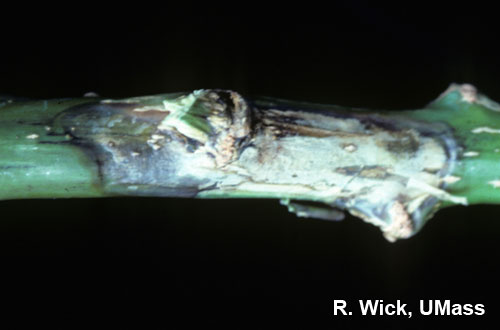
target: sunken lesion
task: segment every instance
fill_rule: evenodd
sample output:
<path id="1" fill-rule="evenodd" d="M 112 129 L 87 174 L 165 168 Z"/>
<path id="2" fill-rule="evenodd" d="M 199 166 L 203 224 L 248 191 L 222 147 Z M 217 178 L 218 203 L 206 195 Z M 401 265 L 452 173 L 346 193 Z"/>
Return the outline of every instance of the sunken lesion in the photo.
<path id="1" fill-rule="evenodd" d="M 282 198 L 323 203 L 324 208 L 293 204 L 291 210 L 302 216 L 334 219 L 340 216 L 331 208 L 340 208 L 380 227 L 389 240 L 413 236 L 438 202 L 449 197 L 441 188 L 452 160 L 449 144 L 442 141 L 451 135 L 441 126 L 411 120 L 395 119 L 388 115 L 354 111 L 336 107 L 331 111 L 306 109 L 289 104 L 261 106 L 248 102 L 237 92 L 222 90 L 203 90 L 157 103 L 144 105 L 140 102 L 105 102 L 89 103 L 66 110 L 51 124 L 54 134 L 69 134 L 72 138 L 70 142 L 87 150 L 99 166 L 104 189 L 111 194 L 200 197 L 227 196 L 256 196 Z"/>
<path id="2" fill-rule="evenodd" d="M 390 114 L 353 111 L 336 107 L 334 111 L 326 112 L 324 108 L 317 111 L 293 106 L 281 107 L 271 102 L 269 106 L 256 109 L 257 124 L 256 129 L 258 133 L 253 141 L 253 146 L 245 151 L 240 159 L 255 183 L 283 185 L 288 185 L 290 191 L 309 188 L 308 198 L 325 203 L 325 208 L 341 208 L 381 228 L 387 239 L 392 241 L 414 235 L 443 200 L 460 201 L 442 189 L 447 181 L 442 179 L 449 174 L 455 163 L 456 148 L 451 129 L 442 123 L 433 124 L 394 116 Z M 308 208 L 298 208 L 302 216 L 308 214 L 313 217 L 326 212 L 307 212 Z M 287 176 L 288 171 L 294 174 Z"/>
<path id="3" fill-rule="evenodd" d="M 182 192 L 187 190 L 189 197 L 195 197 L 197 193 L 215 185 L 223 172 L 215 173 L 221 168 L 237 159 L 238 153 L 249 139 L 251 120 L 249 106 L 239 94 L 231 91 L 203 90 L 191 94 L 181 95 L 176 98 L 145 105 L 140 102 L 106 100 L 99 102 L 91 102 L 67 109 L 55 118 L 51 124 L 52 134 L 65 135 L 72 137 L 66 142 L 84 150 L 98 166 L 102 185 L 110 193 L 138 195 L 167 196 L 184 196 Z M 129 187 L 141 187 L 137 189 Z"/>

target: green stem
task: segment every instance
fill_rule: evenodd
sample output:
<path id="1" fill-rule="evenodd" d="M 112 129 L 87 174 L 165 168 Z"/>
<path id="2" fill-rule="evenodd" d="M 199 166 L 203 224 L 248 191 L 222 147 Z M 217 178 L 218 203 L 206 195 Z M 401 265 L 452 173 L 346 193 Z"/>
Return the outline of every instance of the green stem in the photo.
<path id="1" fill-rule="evenodd" d="M 348 211 L 379 227 L 390 241 L 415 235 L 437 209 L 456 204 L 495 203 L 500 202 L 500 122 L 499 105 L 480 94 L 470 85 L 453 85 L 424 109 L 408 111 L 372 111 L 271 99 L 246 100 L 233 91 L 209 90 L 116 100 L 93 98 L 33 101 L 0 101 L 0 199 L 123 196 L 167 196 L 209 198 L 279 198 L 297 215 L 336 220 L 343 218 L 334 208 Z"/>
<path id="2" fill-rule="evenodd" d="M 459 148 L 453 176 L 447 189 L 450 193 L 466 197 L 469 204 L 479 204 L 483 203 L 494 204 L 500 204 L 500 105 L 483 95 L 479 94 L 472 85 L 453 85 L 425 109 L 407 113 L 414 118 L 435 122 L 443 122 L 453 128 L 453 134 Z"/>

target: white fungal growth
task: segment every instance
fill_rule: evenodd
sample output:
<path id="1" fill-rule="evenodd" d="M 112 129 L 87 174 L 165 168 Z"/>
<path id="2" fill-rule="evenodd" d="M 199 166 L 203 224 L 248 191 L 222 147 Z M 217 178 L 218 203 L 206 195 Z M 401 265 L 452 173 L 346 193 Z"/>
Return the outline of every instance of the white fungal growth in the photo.
<path id="1" fill-rule="evenodd" d="M 39 138 L 39 135 L 37 134 L 29 134 L 31 135 L 27 135 L 26 138 L 29 139 L 35 139 Z"/>
<path id="2" fill-rule="evenodd" d="M 466 157 L 475 157 L 479 156 L 479 152 L 475 151 L 470 151 L 463 153 L 463 156 Z"/>
<path id="3" fill-rule="evenodd" d="M 500 188 L 500 180 L 491 180 L 493 181 L 489 181 L 488 184 L 492 185 L 495 188 Z"/>
<path id="4" fill-rule="evenodd" d="M 158 143 L 166 138 L 165 137 L 165 136 L 157 134 L 152 134 L 150 139 L 147 140 L 148 145 L 149 145 L 155 150 L 157 150 L 161 148 L 161 144 Z"/>
<path id="5" fill-rule="evenodd" d="M 488 127 L 478 127 L 474 129 L 471 132 L 475 134 L 483 133 L 500 134 L 500 129 L 496 129 Z"/>
<path id="6" fill-rule="evenodd" d="M 351 143 L 352 144 L 347 144 L 343 146 L 344 150 L 348 152 L 353 152 L 357 150 L 357 149 L 356 145 Z"/>
<path id="7" fill-rule="evenodd" d="M 389 216 L 393 219 L 392 223 L 388 226 L 382 228 L 383 235 L 388 241 L 393 242 L 400 238 L 406 238 L 410 237 L 413 232 L 413 225 L 408 213 L 406 212 L 405 207 L 401 202 L 397 201 L 392 204 L 389 210 Z"/>
<path id="8" fill-rule="evenodd" d="M 447 176 L 442 179 L 443 182 L 448 184 L 452 184 L 457 182 L 461 180 L 461 178 L 460 177 L 449 175 L 451 176 Z"/>
<path id="9" fill-rule="evenodd" d="M 153 106 L 147 105 L 149 106 L 144 106 L 136 108 L 132 111 L 139 112 L 156 111 L 166 111 L 165 109 L 161 109 L 161 108 L 157 106 Z"/>

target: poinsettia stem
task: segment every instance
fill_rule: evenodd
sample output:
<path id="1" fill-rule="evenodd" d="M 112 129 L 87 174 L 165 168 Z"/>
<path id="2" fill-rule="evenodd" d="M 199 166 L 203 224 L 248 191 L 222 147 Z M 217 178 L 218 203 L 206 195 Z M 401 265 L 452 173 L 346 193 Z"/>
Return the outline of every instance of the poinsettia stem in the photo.
<path id="1" fill-rule="evenodd" d="M 167 94 L 114 100 L 95 97 L 74 99 L 27 101 L 0 100 L 0 199 L 124 196 L 166 196 L 208 198 L 277 198 L 297 215 L 337 220 L 343 217 L 337 209 L 345 210 L 380 227 L 388 240 L 409 237 L 417 232 L 436 210 L 451 204 L 500 203 L 500 105 L 480 94 L 471 85 L 453 85 L 436 100 L 423 109 L 407 111 L 374 111 L 273 99 L 247 100 L 236 92 L 223 90 L 201 90 L 190 93 Z"/>

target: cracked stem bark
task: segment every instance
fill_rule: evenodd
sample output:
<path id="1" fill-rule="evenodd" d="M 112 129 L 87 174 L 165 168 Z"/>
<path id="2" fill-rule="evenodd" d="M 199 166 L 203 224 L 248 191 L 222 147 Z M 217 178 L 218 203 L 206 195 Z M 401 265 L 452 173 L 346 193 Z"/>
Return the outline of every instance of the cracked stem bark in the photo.
<path id="1" fill-rule="evenodd" d="M 423 109 L 397 112 L 373 111 L 272 99 L 246 100 L 235 91 L 207 90 L 114 100 L 95 98 L 25 101 L 0 100 L 0 199 L 124 196 L 166 196 L 208 198 L 279 198 L 296 215 L 338 220 L 343 217 L 336 209 L 345 210 L 379 227 L 388 240 L 411 237 L 440 208 L 455 204 L 498 203 L 500 182 L 500 106 L 478 92 L 471 85 L 453 85 L 438 98 Z"/>

